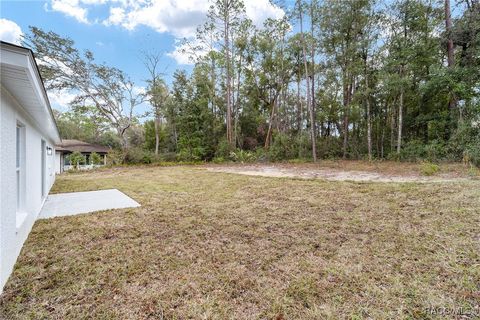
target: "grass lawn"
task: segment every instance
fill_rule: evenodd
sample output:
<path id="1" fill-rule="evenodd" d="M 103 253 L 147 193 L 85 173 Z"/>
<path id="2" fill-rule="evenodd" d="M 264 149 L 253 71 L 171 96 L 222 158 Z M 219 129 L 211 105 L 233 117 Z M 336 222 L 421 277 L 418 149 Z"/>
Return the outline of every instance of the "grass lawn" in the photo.
<path id="1" fill-rule="evenodd" d="M 130 167 L 59 176 L 52 192 L 65 192 L 117 188 L 141 203 L 143 207 L 37 221 L 24 247 L 11 277 L 0 299 L 0 319 L 32 318 L 77 319 L 85 318 L 106 319 L 187 319 L 330 319 L 444 318 L 429 312 L 429 307 L 463 308 L 467 311 L 479 306 L 480 297 L 480 180 L 440 183 L 362 183 L 258 177 L 208 172 L 201 166 L 181 167 Z"/>

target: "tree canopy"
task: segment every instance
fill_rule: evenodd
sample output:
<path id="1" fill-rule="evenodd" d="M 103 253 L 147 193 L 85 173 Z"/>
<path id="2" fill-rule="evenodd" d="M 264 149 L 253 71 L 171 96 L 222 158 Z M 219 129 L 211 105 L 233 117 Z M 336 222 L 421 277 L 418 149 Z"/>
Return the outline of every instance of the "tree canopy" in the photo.
<path id="1" fill-rule="evenodd" d="M 142 97 L 133 95 L 133 85 L 124 73 L 115 68 L 96 63 L 91 52 L 82 53 L 75 49 L 73 41 L 33 27 L 25 42 L 32 47 L 41 63 L 41 70 L 49 88 L 74 90 L 78 95 L 74 102 L 76 112 L 59 115 L 60 119 L 85 115 L 98 125 L 90 130 L 106 132 L 105 125 L 116 131 L 121 144 L 125 147 L 132 140 L 142 153 L 155 152 L 157 157 L 175 154 L 178 159 L 193 160 L 227 159 L 236 150 L 250 152 L 257 158 L 276 160 L 291 158 L 321 159 L 330 157 L 414 160 L 460 160 L 465 157 L 480 164 L 480 2 L 471 0 L 463 1 L 396 0 L 392 1 L 362 0 L 298 0 L 290 7 L 283 8 L 287 15 L 277 20 L 268 19 L 262 27 L 257 27 L 247 18 L 241 0 L 213 1 L 206 23 L 199 27 L 196 38 L 189 43 L 191 58 L 195 64 L 192 72 L 176 70 L 172 83 L 166 84 L 158 71 L 158 60 L 151 54 L 145 64 L 151 77 L 147 82 L 147 98 L 153 109 L 146 119 L 136 120 L 133 110 Z M 66 126 L 63 130 L 69 137 L 77 129 Z M 451 17 L 452 7 L 457 14 Z"/>

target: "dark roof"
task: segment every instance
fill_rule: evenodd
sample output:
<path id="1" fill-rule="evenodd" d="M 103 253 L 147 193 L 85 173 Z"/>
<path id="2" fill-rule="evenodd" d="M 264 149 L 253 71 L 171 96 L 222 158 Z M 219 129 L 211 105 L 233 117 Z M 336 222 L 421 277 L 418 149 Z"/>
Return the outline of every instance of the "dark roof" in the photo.
<path id="1" fill-rule="evenodd" d="M 110 148 L 105 146 L 95 144 L 91 144 L 79 140 L 75 140 L 63 139 L 61 144 L 56 146 L 56 151 L 61 151 L 74 152 L 76 151 L 86 153 L 96 152 L 97 153 L 106 153 L 110 151 Z"/>

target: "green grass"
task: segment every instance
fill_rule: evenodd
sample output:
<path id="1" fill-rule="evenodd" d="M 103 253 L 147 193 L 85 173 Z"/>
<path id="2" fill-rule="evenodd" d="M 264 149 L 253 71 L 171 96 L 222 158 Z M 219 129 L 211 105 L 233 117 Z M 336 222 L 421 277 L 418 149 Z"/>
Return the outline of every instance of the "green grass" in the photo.
<path id="1" fill-rule="evenodd" d="M 431 176 L 437 173 L 440 169 L 439 165 L 432 163 L 428 162 L 424 162 L 421 166 L 421 171 L 422 175 L 429 176 Z"/>
<path id="2" fill-rule="evenodd" d="M 0 300 L 0 315 L 7 319 L 80 319 L 84 318 L 107 319 L 187 319 L 340 319 L 390 319 L 435 318 L 426 311 L 430 307 L 476 307 L 480 298 L 480 182 L 474 180 L 454 183 L 412 184 L 328 182 L 319 180 L 256 177 L 207 172 L 200 166 L 190 167 L 141 167 L 113 168 L 95 172 L 59 176 L 54 186 L 53 192 L 63 192 L 118 188 L 141 203 L 143 207 L 37 221 L 24 247 L 11 277 Z"/>

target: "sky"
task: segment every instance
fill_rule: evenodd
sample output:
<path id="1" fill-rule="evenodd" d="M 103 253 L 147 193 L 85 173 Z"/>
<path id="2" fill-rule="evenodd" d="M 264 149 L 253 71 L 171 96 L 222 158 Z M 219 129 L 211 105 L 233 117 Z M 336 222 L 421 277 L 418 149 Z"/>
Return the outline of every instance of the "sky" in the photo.
<path id="1" fill-rule="evenodd" d="M 0 0 L 0 40 L 19 44 L 21 35 L 27 33 L 29 26 L 35 26 L 47 31 L 51 31 L 73 39 L 77 48 L 92 50 L 97 61 L 120 69 L 127 73 L 139 88 L 144 87 L 147 73 L 142 61 L 142 52 L 153 52 L 161 55 L 161 68 L 165 73 L 166 82 L 171 82 L 173 73 L 177 69 L 192 70 L 188 58 L 178 50 L 181 39 L 194 37 L 197 26 L 204 23 L 210 0 L 44 0 L 28 1 Z M 266 18 L 279 18 L 283 16 L 283 10 L 266 0 L 244 0 L 247 15 L 259 28 Z M 49 92 L 49 97 L 53 107 L 60 110 L 67 110 L 69 101 L 74 97 L 67 92 Z"/>

